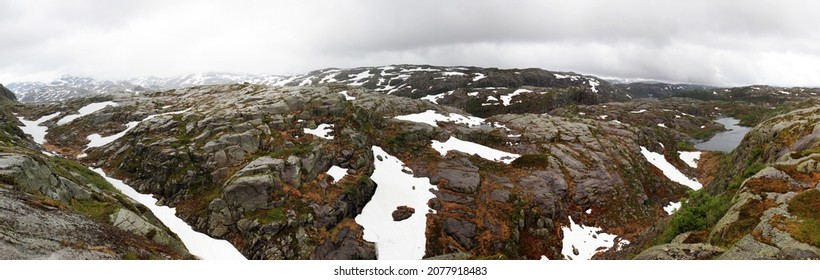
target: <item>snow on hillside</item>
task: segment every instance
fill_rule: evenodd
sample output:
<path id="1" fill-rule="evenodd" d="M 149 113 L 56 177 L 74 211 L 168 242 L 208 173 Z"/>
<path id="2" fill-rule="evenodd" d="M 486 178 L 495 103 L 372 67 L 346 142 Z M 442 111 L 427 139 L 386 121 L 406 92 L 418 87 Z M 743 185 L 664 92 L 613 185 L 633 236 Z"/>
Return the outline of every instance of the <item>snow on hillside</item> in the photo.
<path id="1" fill-rule="evenodd" d="M 74 114 L 65 116 L 57 121 L 57 125 L 63 125 L 81 117 L 94 113 L 105 108 L 109 106 L 117 106 L 117 103 L 109 101 L 104 102 L 92 103 L 83 107 L 78 110 L 78 114 Z"/>
<path id="2" fill-rule="evenodd" d="M 212 238 L 205 234 L 193 230 L 193 228 L 175 215 L 176 209 L 157 205 L 157 200 L 152 195 L 139 193 L 134 189 L 121 181 L 107 176 L 102 169 L 96 168 L 91 170 L 99 174 L 107 181 L 124 194 L 129 197 L 144 205 L 164 224 L 180 238 L 190 253 L 204 260 L 245 260 L 246 258 L 231 244 L 227 241 Z"/>
<path id="3" fill-rule="evenodd" d="M 376 243 L 378 259 L 419 260 L 425 255 L 426 237 L 425 233 L 427 221 L 426 213 L 432 211 L 427 204 L 429 200 L 435 196 L 430 190 L 437 190 L 436 186 L 430 184 L 428 178 L 417 178 L 402 171 L 405 167 L 402 161 L 386 152 L 378 146 L 373 146 L 372 151 L 375 158 L 375 169 L 370 179 L 377 183 L 377 188 L 370 202 L 363 208 L 362 213 L 355 218 L 356 222 L 364 227 L 364 239 Z M 410 218 L 400 221 L 394 221 L 391 214 L 399 206 L 407 206 L 415 209 L 415 213 Z"/>
<path id="4" fill-rule="evenodd" d="M 605 251 L 614 246 L 617 235 L 606 233 L 601 228 L 576 224 L 570 216 L 569 218 L 570 225 L 561 227 L 563 235 L 562 244 L 562 253 L 566 259 L 575 260 L 587 260 L 592 258 L 596 253 Z M 622 240 L 618 243 L 619 247 L 629 243 L 627 240 Z"/>
<path id="5" fill-rule="evenodd" d="M 26 134 L 30 135 L 37 144 L 43 145 L 45 142 L 45 136 L 47 135 L 48 127 L 40 126 L 42 123 L 52 119 L 60 115 L 60 111 L 52 114 L 42 117 L 37 120 L 33 121 L 27 121 L 22 117 L 18 117 L 18 119 L 24 126 L 19 128 Z"/>
<path id="6" fill-rule="evenodd" d="M 393 117 L 396 119 L 421 123 L 424 123 L 438 128 L 437 122 L 452 122 L 458 124 L 464 124 L 468 126 L 479 126 L 483 124 L 485 120 L 482 118 L 471 116 L 465 116 L 455 113 L 449 113 L 446 115 L 439 113 L 433 110 L 427 110 L 426 112 Z"/>
<path id="7" fill-rule="evenodd" d="M 447 152 L 453 150 L 469 154 L 476 154 L 479 156 L 488 160 L 501 162 L 509 164 L 521 155 L 506 152 L 491 148 L 486 146 L 471 142 L 462 140 L 451 136 L 447 141 L 443 142 L 432 140 L 431 146 L 443 156 L 447 154 Z"/>
<path id="8" fill-rule="evenodd" d="M 641 154 L 653 165 L 662 171 L 665 176 L 671 180 L 686 186 L 694 190 L 702 189 L 702 184 L 697 181 L 697 180 L 689 178 L 680 171 L 665 159 L 665 157 L 661 154 L 649 151 L 645 147 L 641 146 Z"/>

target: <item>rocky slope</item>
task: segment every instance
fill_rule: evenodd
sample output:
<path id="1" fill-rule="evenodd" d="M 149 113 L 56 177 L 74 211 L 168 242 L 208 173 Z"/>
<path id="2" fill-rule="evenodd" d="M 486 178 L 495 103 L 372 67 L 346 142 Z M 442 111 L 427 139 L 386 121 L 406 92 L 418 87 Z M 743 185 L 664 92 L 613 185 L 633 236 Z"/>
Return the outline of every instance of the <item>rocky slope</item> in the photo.
<path id="1" fill-rule="evenodd" d="M 802 244 L 811 244 L 811 218 L 788 209 L 791 200 L 751 191 L 742 197 L 758 196 L 762 204 L 734 196 L 751 183 L 742 181 L 768 166 L 809 166 L 808 158 L 783 155 L 816 149 L 808 124 L 816 123 L 811 112 L 793 111 L 815 107 L 817 100 L 800 96 L 799 101 L 753 99 L 741 102 L 724 98 L 701 100 L 687 98 L 631 99 L 626 91 L 593 77 L 534 69 L 498 69 L 397 65 L 393 66 L 322 70 L 269 82 L 283 87 L 248 83 L 192 87 L 152 93 L 101 95 L 52 104 L 28 105 L 18 112 L 28 120 L 48 116 L 45 148 L 106 171 L 144 193 L 155 194 L 163 205 L 176 207 L 177 215 L 197 230 L 230 242 L 250 259 L 370 259 L 391 255 L 375 242 L 416 244 L 411 239 L 372 238 L 373 228 L 406 225 L 421 218 L 421 258 L 517 258 L 540 259 L 632 258 L 651 245 L 668 243 L 639 256 L 643 258 L 745 258 L 726 254 L 750 232 L 748 216 L 760 219 L 772 200 L 789 213 L 782 228 Z M 761 124 L 733 154 L 704 153 L 696 168 L 683 160 L 679 152 L 694 150 L 693 143 L 707 139 L 724 128 L 713 119 L 732 115 L 747 124 Z M 414 184 L 397 186 L 423 193 L 424 204 L 397 203 L 379 210 L 388 222 L 369 224 L 365 208 L 382 202 L 377 193 L 415 179 Z M 813 194 L 800 195 L 817 177 L 791 174 L 788 168 L 759 175 L 768 179 L 793 177 L 797 202 L 812 205 Z M 809 256 L 801 245 L 774 243 L 778 258 Z M 767 118 L 789 111 L 789 123 L 774 124 Z M 670 219 L 667 207 L 685 198 L 684 207 Z M 402 165 L 392 172 L 383 173 L 388 161 Z M 384 181 L 382 173 L 409 178 Z M 719 219 L 733 210 L 740 219 Z M 795 225 L 794 216 L 810 222 Z M 783 236 L 768 229 L 770 239 Z M 705 184 L 705 189 L 687 194 Z"/>
<path id="2" fill-rule="evenodd" d="M 374 92 L 357 87 L 341 86 L 271 87 L 247 84 L 199 87 L 110 99 L 118 104 L 62 125 L 47 121 L 51 131 L 46 138 L 52 150 L 74 156 L 86 153 L 80 160 L 92 165 L 98 165 L 143 192 L 157 194 L 165 205 L 175 206 L 179 215 L 196 229 L 230 241 L 249 259 L 376 258 L 375 245 L 363 239 L 363 228 L 354 221 L 379 186 L 371 178 L 377 160 L 371 150 L 378 146 L 405 163 L 407 172 L 439 186 L 429 204 L 434 214 L 415 211 L 414 215 L 426 215 L 426 257 L 445 256 L 455 253 L 478 257 L 525 258 L 578 258 L 574 245 L 564 242 L 565 231 L 574 223 L 597 227 L 618 237 L 605 248 L 615 251 L 629 245 L 627 241 L 668 214 L 661 208 L 681 198 L 688 188 L 668 179 L 641 154 L 642 148 L 658 152 L 686 173 L 694 173 L 677 157 L 677 142 L 688 139 L 676 130 L 642 124 L 647 119 L 688 127 L 709 123 L 709 115 L 684 106 L 654 110 L 655 104 L 614 103 L 580 108 L 595 110 L 609 108 L 613 118 L 588 117 L 575 112 L 569 115 L 496 114 L 486 119 L 476 118 L 460 109 L 421 100 Z M 437 150 L 435 144 L 456 141 L 514 154 L 518 159 L 502 162 L 468 152 Z M 91 102 L 106 101 L 85 99 L 66 104 L 35 106 L 31 117 L 61 112 L 61 117 Z M 129 129 L 109 145 L 87 149 L 90 134 L 114 135 Z M 436 123 L 412 118 L 417 114 L 444 117 Z M 349 170 L 340 179 L 328 174 L 333 166 Z M 690 110 L 694 114 L 678 121 L 674 110 Z M 313 132 L 329 125 L 329 137 Z M 178 113 L 146 119 L 149 115 L 166 112 Z M 384 210 L 388 217 L 401 205 Z M 641 106 L 652 109 L 637 115 Z"/>
<path id="3" fill-rule="evenodd" d="M 798 108 L 761 122 L 749 133 L 739 147 L 731 154 L 724 156 L 724 163 L 715 179 L 704 189 L 704 193 L 693 196 L 671 220 L 665 234 L 668 238 L 677 233 L 681 233 L 670 242 L 649 248 L 637 255 L 638 259 L 815 259 L 820 258 L 820 218 L 816 215 L 820 200 L 820 171 L 818 163 L 820 159 L 820 99 L 811 99 L 792 105 Z"/>
<path id="4" fill-rule="evenodd" d="M 4 108 L 0 118 L 0 202 L 0 259 L 185 259 L 192 258 L 180 240 L 143 206 L 123 195 L 98 175 L 80 164 L 59 157 L 44 155 L 37 144 L 33 143 L 18 127 L 18 121 Z"/>
<path id="5" fill-rule="evenodd" d="M 18 102 L 16 97 L 14 93 L 5 87 L 1 84 L 0 85 L 0 106 L 6 105 L 17 104 Z"/>

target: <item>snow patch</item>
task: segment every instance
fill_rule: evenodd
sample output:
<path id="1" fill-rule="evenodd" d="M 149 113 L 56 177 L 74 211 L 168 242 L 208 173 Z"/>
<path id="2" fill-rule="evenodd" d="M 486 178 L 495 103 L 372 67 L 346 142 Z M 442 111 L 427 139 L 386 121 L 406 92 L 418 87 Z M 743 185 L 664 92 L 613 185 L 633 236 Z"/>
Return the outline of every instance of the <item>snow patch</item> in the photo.
<path id="1" fill-rule="evenodd" d="M 671 202 L 666 206 L 662 208 L 670 215 L 672 214 L 679 209 L 680 209 L 681 205 L 681 203 L 679 202 Z"/>
<path id="2" fill-rule="evenodd" d="M 463 76 L 467 75 L 467 74 L 460 72 L 442 72 L 441 74 L 444 76 Z"/>
<path id="3" fill-rule="evenodd" d="M 443 98 L 446 96 L 450 95 L 455 91 L 450 91 L 438 94 L 432 95 L 428 95 L 419 99 L 424 100 L 426 100 L 431 102 L 435 104 L 438 104 L 438 100 Z"/>
<path id="4" fill-rule="evenodd" d="M 630 111 L 630 113 L 636 114 L 643 113 L 647 111 L 646 109 L 643 109 L 635 111 Z"/>
<path id="5" fill-rule="evenodd" d="M 346 98 L 344 99 L 349 101 L 352 100 L 356 100 L 356 97 L 350 96 L 348 93 L 348 91 L 342 91 L 338 93 L 342 95 Z"/>
<path id="6" fill-rule="evenodd" d="M 138 193 L 136 190 L 119 180 L 107 176 L 102 169 L 96 168 L 91 170 L 99 174 L 108 182 L 127 196 L 146 206 L 157 218 L 177 235 L 191 254 L 195 255 L 202 259 L 209 260 L 244 260 L 246 259 L 232 244 L 227 241 L 212 238 L 205 234 L 193 230 L 191 226 L 186 223 L 175 215 L 175 209 L 164 206 L 157 206 L 157 200 L 151 195 Z"/>
<path id="7" fill-rule="evenodd" d="M 420 260 L 424 255 L 426 248 L 426 237 L 425 233 L 427 220 L 426 214 L 432 211 L 428 206 L 428 201 L 436 196 L 429 190 L 438 190 L 437 186 L 430 184 L 428 177 L 417 178 L 412 175 L 401 172 L 405 165 L 402 161 L 386 152 L 378 146 L 373 146 L 372 151 L 375 158 L 375 169 L 371 178 L 377 185 L 374 195 L 355 220 L 360 225 L 364 228 L 364 239 L 376 243 L 378 259 Z M 392 218 L 392 212 L 399 206 L 408 206 L 417 210 L 409 219 L 396 222 Z"/>
<path id="8" fill-rule="evenodd" d="M 661 123 L 657 124 L 657 126 L 661 127 L 668 128 L 664 123 Z"/>
<path id="9" fill-rule="evenodd" d="M 599 86 L 600 85 L 599 81 L 592 79 L 588 79 L 588 83 L 590 86 L 592 92 L 594 93 L 598 93 L 597 86 Z"/>
<path id="10" fill-rule="evenodd" d="M 685 163 L 689 166 L 693 168 L 697 168 L 697 163 L 702 153 L 703 152 L 697 151 L 692 152 L 684 151 L 679 151 L 679 158 Z"/>
<path id="11" fill-rule="evenodd" d="M 512 93 L 500 96 L 503 106 L 509 106 L 511 101 L 513 97 L 522 94 L 520 93 L 532 92 L 531 90 L 523 89 L 519 89 L 517 90 L 516 90 Z M 489 97 L 488 100 L 489 102 Z"/>
<path id="12" fill-rule="evenodd" d="M 315 129 L 303 128 L 304 133 L 311 134 L 321 138 L 332 140 L 335 137 L 328 135 L 333 131 L 334 125 L 332 124 L 328 124 L 322 123 Z"/>
<path id="13" fill-rule="evenodd" d="M 448 151 L 454 150 L 470 154 L 476 154 L 485 159 L 509 164 L 514 160 L 521 156 L 520 155 L 506 152 L 475 143 L 461 140 L 451 136 L 447 141 L 443 142 L 432 140 L 431 146 L 443 156 L 447 154 Z"/>
<path id="14" fill-rule="evenodd" d="M 68 115 L 58 120 L 57 125 L 61 125 L 66 124 L 74 120 L 87 115 L 91 114 L 109 106 L 117 106 L 117 103 L 109 101 L 105 101 L 107 102 L 92 103 L 85 106 L 79 109 L 77 114 Z"/>
<path id="15" fill-rule="evenodd" d="M 617 235 L 606 233 L 600 228 L 576 224 L 570 215 L 569 219 L 570 223 L 570 227 L 562 226 L 561 229 L 563 233 L 562 248 L 562 253 L 566 259 L 575 260 L 587 260 L 592 258 L 596 253 L 605 251 L 615 245 L 614 241 Z M 628 241 L 622 239 L 622 243 L 628 244 Z"/>
<path id="16" fill-rule="evenodd" d="M 482 118 L 471 116 L 465 116 L 455 113 L 449 113 L 446 115 L 439 113 L 433 110 L 428 110 L 422 113 L 412 114 L 393 117 L 396 119 L 409 121 L 427 124 L 438 128 L 437 122 L 453 122 L 457 124 L 464 124 L 471 127 L 481 125 L 485 120 Z"/>
<path id="17" fill-rule="evenodd" d="M 45 137 L 47 135 L 48 127 L 39 125 L 60 115 L 60 111 L 52 114 L 44 116 L 34 121 L 27 121 L 22 117 L 18 117 L 17 116 L 18 120 L 25 125 L 19 128 L 26 134 L 30 135 L 33 139 L 35 143 L 42 145 L 46 142 Z"/>
<path id="18" fill-rule="evenodd" d="M 486 75 L 482 73 L 474 73 L 475 77 L 472 80 L 473 82 L 486 78 Z"/>
<path id="19" fill-rule="evenodd" d="M 694 190 L 702 189 L 702 184 L 693 179 L 689 178 L 681 172 L 666 160 L 662 154 L 657 153 L 649 151 L 645 147 L 641 146 L 641 154 L 653 165 L 662 171 L 665 176 L 671 180 L 686 186 Z"/>
<path id="20" fill-rule="evenodd" d="M 367 79 L 374 76 L 374 74 L 371 74 L 369 70 L 359 73 L 354 76 L 353 75 L 349 75 L 349 77 L 351 77 L 349 85 L 360 86 L 364 84 L 367 80 L 365 79 Z"/>
<path id="21" fill-rule="evenodd" d="M 342 168 L 338 166 L 334 165 L 335 166 L 331 166 L 331 167 L 326 173 L 332 177 L 333 177 L 333 182 L 334 184 L 340 181 L 343 177 L 347 175 L 347 173 L 348 169 Z"/>
<path id="22" fill-rule="evenodd" d="M 85 149 L 96 147 L 101 147 L 111 143 L 117 140 L 122 137 L 128 132 L 136 127 L 140 123 L 154 118 L 160 116 L 166 115 L 179 114 L 184 113 L 191 110 L 193 108 L 191 108 L 181 111 L 171 112 L 152 115 L 147 117 L 141 121 L 137 122 L 129 122 L 126 129 L 116 134 L 104 137 L 99 134 L 92 134 L 87 136 L 87 138 L 90 142 Z"/>

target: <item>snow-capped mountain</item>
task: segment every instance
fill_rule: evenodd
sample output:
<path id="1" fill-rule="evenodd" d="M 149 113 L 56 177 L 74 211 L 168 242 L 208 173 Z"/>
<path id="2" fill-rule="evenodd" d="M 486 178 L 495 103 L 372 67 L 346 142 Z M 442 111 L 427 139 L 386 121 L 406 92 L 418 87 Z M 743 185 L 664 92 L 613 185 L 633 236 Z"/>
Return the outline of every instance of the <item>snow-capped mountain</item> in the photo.
<path id="1" fill-rule="evenodd" d="M 113 81 L 103 80 L 101 81 L 86 77 L 80 77 L 64 75 L 49 83 L 37 82 L 15 82 L 8 84 L 8 88 L 16 94 L 19 101 L 27 103 L 63 101 L 75 97 L 104 93 L 135 93 L 146 92 L 153 89 L 145 88 L 123 81 Z"/>
<path id="2" fill-rule="evenodd" d="M 9 89 L 15 92 L 19 101 L 26 103 L 55 102 L 88 95 L 103 94 L 116 94 L 120 93 L 137 94 L 177 88 L 205 85 L 243 83 L 274 84 L 284 79 L 282 76 L 229 73 L 221 73 L 213 72 L 170 77 L 166 78 L 150 77 L 144 77 L 118 81 L 104 80 L 96 80 L 92 78 L 64 75 L 49 83 L 37 82 L 15 82 L 7 85 Z"/>
<path id="3" fill-rule="evenodd" d="M 208 73 L 204 73 L 176 76 L 168 78 L 146 77 L 135 78 L 127 80 L 128 82 L 145 88 L 168 89 L 181 88 L 204 85 L 230 84 L 237 83 L 245 83 L 273 85 L 285 79 L 285 76 L 271 75 L 260 75 L 239 73 L 217 72 L 212 72 Z"/>

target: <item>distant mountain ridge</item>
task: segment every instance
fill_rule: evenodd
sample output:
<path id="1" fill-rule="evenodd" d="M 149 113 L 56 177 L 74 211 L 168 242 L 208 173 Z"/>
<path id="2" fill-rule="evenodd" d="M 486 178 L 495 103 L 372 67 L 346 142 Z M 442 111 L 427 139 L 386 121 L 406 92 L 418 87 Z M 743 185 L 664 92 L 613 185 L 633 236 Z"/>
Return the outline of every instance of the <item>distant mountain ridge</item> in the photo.
<path id="1" fill-rule="evenodd" d="M 628 98 L 608 82 L 600 78 L 568 72 L 556 72 L 540 69 L 508 69 L 469 67 L 450 67 L 423 65 L 390 65 L 392 66 L 347 68 L 328 68 L 297 75 L 287 76 L 216 72 L 176 76 L 167 78 L 151 77 L 143 77 L 117 81 L 97 80 L 91 78 L 65 75 L 50 83 L 36 82 L 15 82 L 8 85 L 22 103 L 30 103 L 63 101 L 75 97 L 97 94 L 115 94 L 120 93 L 137 94 L 192 86 L 241 83 L 261 84 L 271 86 L 301 86 L 333 83 L 357 86 L 383 93 L 418 98 L 433 94 L 438 94 L 458 89 L 517 88 L 524 86 L 551 88 L 584 88 L 608 101 L 624 101 Z"/>
<path id="2" fill-rule="evenodd" d="M 578 95 L 571 93 L 571 89 L 586 93 L 571 97 L 573 103 L 625 101 L 635 98 L 653 98 L 686 97 L 704 100 L 749 100 L 778 102 L 798 98 L 820 95 L 819 88 L 793 88 L 762 86 L 723 88 L 703 85 L 679 84 L 646 81 L 626 83 L 570 72 L 559 72 L 534 68 L 522 69 L 506 69 L 457 66 L 405 65 L 346 68 L 327 68 L 289 76 L 218 72 L 201 73 L 162 78 L 158 77 L 143 77 L 114 81 L 64 75 L 51 82 L 12 82 L 6 87 L 16 93 L 18 101 L 27 103 L 60 102 L 71 98 L 97 94 L 137 94 L 196 86 L 245 83 L 273 86 L 303 86 L 325 84 L 341 84 L 361 87 L 367 90 L 413 98 L 426 98 L 430 100 L 442 100 L 449 105 L 464 108 L 469 98 L 465 94 L 470 93 L 470 97 L 479 97 L 489 99 L 479 105 L 492 104 L 494 98 L 506 93 L 507 88 L 512 95 L 516 89 L 545 92 L 549 89 L 561 89 L 565 100 L 567 95 Z M 536 97 L 530 94 L 519 98 Z"/>
<path id="3" fill-rule="evenodd" d="M 143 77 L 117 81 L 103 80 L 97 80 L 92 78 L 64 75 L 51 82 L 46 83 L 40 82 L 15 82 L 8 84 L 9 89 L 15 92 L 20 102 L 29 103 L 54 102 L 67 100 L 71 98 L 99 94 L 111 94 L 124 93 L 137 94 L 186 87 L 202 85 L 227 84 L 247 82 L 254 83 L 272 84 L 284 78 L 280 76 L 227 73 L 218 73 L 214 72 L 170 77 L 169 78 Z"/>

